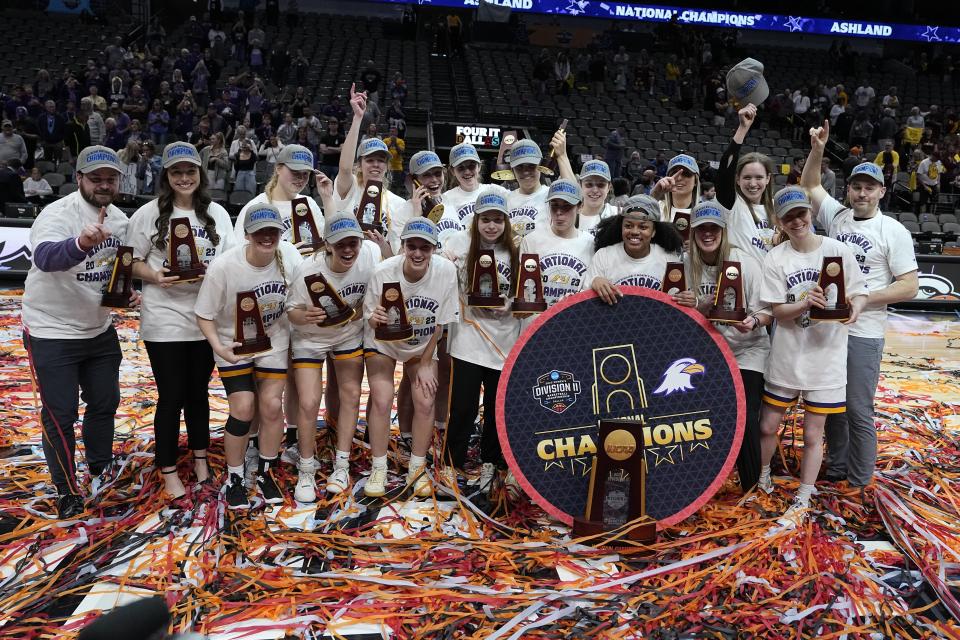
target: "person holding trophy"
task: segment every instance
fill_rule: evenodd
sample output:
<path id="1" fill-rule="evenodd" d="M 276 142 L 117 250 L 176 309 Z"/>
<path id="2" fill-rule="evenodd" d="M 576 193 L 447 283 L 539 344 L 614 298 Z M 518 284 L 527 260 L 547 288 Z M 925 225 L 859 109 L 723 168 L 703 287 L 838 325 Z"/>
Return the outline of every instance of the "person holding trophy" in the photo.
<path id="1" fill-rule="evenodd" d="M 728 343 L 738 363 L 745 394 L 747 412 L 743 440 L 737 462 L 740 486 L 745 493 L 756 485 L 760 472 L 760 437 L 759 422 L 765 370 L 771 341 L 763 327 L 772 324 L 772 316 L 760 302 L 762 266 L 752 255 L 731 244 L 727 231 L 728 212 L 715 202 L 708 201 L 696 205 L 692 210 L 691 237 L 685 263 L 691 289 L 672 296 L 678 305 L 694 308 L 714 322 L 714 326 Z M 732 314 L 716 313 L 718 309 Z"/>
<path id="2" fill-rule="evenodd" d="M 481 469 L 479 485 L 481 491 L 489 491 L 498 468 L 504 468 L 505 464 L 496 428 L 495 403 L 500 374 L 507 355 L 519 336 L 521 323 L 510 311 L 514 277 L 519 267 L 519 257 L 508 215 L 506 190 L 498 186 L 487 186 L 480 189 L 469 228 L 449 240 L 445 254 L 457 262 L 460 285 L 461 321 L 451 327 L 450 350 L 453 361 L 450 400 L 451 409 L 445 444 L 445 454 L 454 468 L 462 470 L 465 465 L 469 440 L 478 412 L 478 400 L 483 389 L 483 425 L 480 448 Z M 470 305 L 473 297 L 480 297 L 481 306 Z M 493 304 L 489 307 L 483 298 L 489 298 Z"/>
<path id="3" fill-rule="evenodd" d="M 622 295 L 620 286 L 638 286 L 657 290 L 661 289 L 668 262 L 678 260 L 683 246 L 682 240 L 673 226 L 660 220 L 661 213 L 659 203 L 649 195 L 636 195 L 627 200 L 620 215 L 603 220 L 597 228 L 594 243 L 596 251 L 584 280 L 584 287 L 593 289 L 604 302 L 613 305 Z"/>
<path id="4" fill-rule="evenodd" d="M 329 360 L 337 373 L 338 413 L 337 419 L 334 466 L 325 486 L 327 493 L 336 494 L 350 488 L 349 466 L 351 449 L 357 423 L 364 366 L 363 357 L 363 317 L 360 311 L 368 283 L 380 259 L 379 249 L 373 241 L 365 241 L 359 222 L 352 214 L 342 213 L 328 217 L 324 251 L 304 260 L 294 273 L 287 301 L 287 313 L 292 325 L 292 364 L 299 391 L 299 476 L 294 496 L 299 503 L 316 501 L 316 482 L 315 437 L 322 385 L 322 368 L 325 359 Z M 328 180 L 325 185 L 332 190 L 332 183 Z"/>
<path id="5" fill-rule="evenodd" d="M 229 215 L 222 206 L 212 201 L 207 190 L 207 174 L 201 168 L 201 158 L 194 145 L 175 141 L 164 148 L 158 182 L 158 197 L 138 209 L 129 220 L 128 243 L 133 249 L 133 275 L 144 282 L 140 329 L 157 386 L 157 404 L 154 418 L 155 462 L 163 480 L 166 495 L 175 500 L 187 494 L 177 470 L 177 459 L 181 412 L 186 426 L 196 480 L 200 483 L 210 480 L 206 451 L 209 445 L 209 410 L 208 387 L 214 364 L 212 349 L 197 326 L 194 309 L 203 273 L 190 271 L 193 265 L 207 266 L 235 243 Z"/>
<path id="6" fill-rule="evenodd" d="M 829 121 L 824 121 L 823 127 L 811 130 L 811 150 L 801 177 L 801 186 L 807 190 L 818 213 L 817 220 L 830 237 L 844 242 L 856 256 L 870 291 L 870 298 L 857 323 L 850 327 L 847 354 L 846 413 L 829 415 L 826 425 L 828 452 L 826 475 L 828 480 L 837 481 L 846 478 L 851 486 L 863 487 L 870 483 L 876 465 L 877 437 L 874 419 L 874 402 L 882 357 L 888 304 L 914 299 L 918 289 L 918 267 L 910 233 L 897 219 L 882 215 L 879 205 L 885 194 L 883 169 L 869 162 L 856 165 L 847 180 L 847 206 L 842 205 L 823 188 L 819 169 L 829 135 Z"/>
<path id="7" fill-rule="evenodd" d="M 263 204 L 248 211 L 243 222 L 247 241 L 228 250 L 212 263 L 206 273 L 195 304 L 196 323 L 210 344 L 228 398 L 229 414 L 225 427 L 224 446 L 227 467 L 224 491 L 229 509 L 244 509 L 250 506 L 245 481 L 244 458 L 255 409 L 260 425 L 256 482 L 258 496 L 269 505 L 283 502 L 283 494 L 272 472 L 278 461 L 283 432 L 282 402 L 288 367 L 290 330 L 285 310 L 285 302 L 292 275 L 303 258 L 290 242 L 280 240 L 285 225 L 277 206 Z"/>
<path id="8" fill-rule="evenodd" d="M 692 156 L 685 154 L 680 154 L 670 159 L 667 166 L 667 175 L 656 183 L 650 195 L 661 201 L 662 221 L 673 224 L 686 244 L 689 240 L 690 211 L 700 201 L 700 171 L 698 163 Z"/>
<path id="9" fill-rule="evenodd" d="M 769 305 L 777 321 L 767 365 L 761 417 L 761 469 L 758 487 L 766 493 L 773 493 L 770 464 L 777 447 L 777 433 L 785 411 L 802 397 L 804 402 L 803 455 L 798 493 L 780 523 L 789 526 L 804 518 L 821 467 L 824 424 L 828 415 L 845 411 L 848 326 L 856 321 L 867 300 L 867 286 L 853 253 L 845 244 L 832 238 L 817 235 L 813 228 L 811 201 L 801 187 L 792 186 L 781 189 L 774 198 L 775 212 L 788 239 L 769 252 L 764 261 L 760 304 Z M 841 321 L 816 321 L 816 315 L 829 307 L 825 284 L 828 279 L 834 281 L 838 294 L 834 305 L 846 305 L 846 318 Z"/>
<path id="10" fill-rule="evenodd" d="M 469 229 L 479 188 L 482 186 L 482 164 L 478 153 L 475 147 L 467 142 L 463 142 L 450 149 L 447 173 L 447 183 L 449 188 L 443 192 L 441 198 L 444 205 L 443 220 L 448 220 L 451 226 L 455 223 L 459 230 Z"/>
<path id="11" fill-rule="evenodd" d="M 408 466 L 407 483 L 418 497 L 429 495 L 431 488 L 425 457 L 433 438 L 436 393 L 438 389 L 437 362 L 437 344 L 444 326 L 459 321 L 456 268 L 452 262 L 434 253 L 437 242 L 436 226 L 429 218 L 415 217 L 407 222 L 401 234 L 403 253 L 380 262 L 368 284 L 364 300 L 364 347 L 370 392 L 368 420 L 372 458 L 371 472 L 364 486 L 365 494 L 372 497 L 384 496 L 387 478 L 387 450 L 391 409 L 395 392 L 394 377 L 397 362 L 402 362 L 405 375 L 411 380 L 411 393 L 413 401 L 412 450 Z"/>

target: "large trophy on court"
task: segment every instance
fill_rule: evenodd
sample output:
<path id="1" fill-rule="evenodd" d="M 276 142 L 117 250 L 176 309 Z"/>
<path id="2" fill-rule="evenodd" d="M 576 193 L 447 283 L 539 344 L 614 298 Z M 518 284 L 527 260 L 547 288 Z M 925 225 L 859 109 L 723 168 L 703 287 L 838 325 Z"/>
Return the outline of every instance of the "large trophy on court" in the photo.
<path id="1" fill-rule="evenodd" d="M 520 256 L 520 268 L 516 280 L 516 288 L 511 310 L 514 314 L 533 313 L 541 313 L 547 310 L 547 304 L 543 292 L 543 286 L 538 254 L 527 253 Z"/>
<path id="2" fill-rule="evenodd" d="M 818 286 L 822 289 L 828 303 L 826 308 L 810 307 L 809 319 L 823 321 L 847 321 L 850 316 L 850 308 L 846 300 L 844 275 L 842 258 L 838 256 L 825 256 L 823 260 L 818 282 Z"/>
<path id="3" fill-rule="evenodd" d="M 383 286 L 380 305 L 386 310 L 388 322 L 375 328 L 375 336 L 378 341 L 390 342 L 407 340 L 413 337 L 413 329 L 408 319 L 399 282 L 387 282 Z"/>
<path id="4" fill-rule="evenodd" d="M 178 283 L 194 281 L 200 278 L 205 273 L 206 267 L 199 257 L 189 219 L 185 217 L 170 218 L 170 224 L 168 266 L 168 275 L 179 277 Z"/>
<path id="5" fill-rule="evenodd" d="M 301 254 L 311 254 L 323 247 L 323 240 L 317 227 L 307 199 L 303 197 L 297 197 L 291 203 L 291 219 L 294 243 L 298 248 Z"/>
<path id="6" fill-rule="evenodd" d="M 707 315 L 708 319 L 714 322 L 725 323 L 739 323 L 747 317 L 747 312 L 744 300 L 744 289 L 741 263 L 737 261 L 723 261 L 718 279 L 713 303 Z"/>
<path id="7" fill-rule="evenodd" d="M 618 529 L 632 522 L 624 537 L 629 540 L 649 544 L 656 540 L 656 521 L 646 515 L 646 463 L 644 458 L 643 423 L 625 420 L 600 420 L 599 425 L 598 445 L 591 469 L 586 508 L 583 518 L 574 518 L 573 536 L 594 536 Z"/>
<path id="8" fill-rule="evenodd" d="M 304 277 L 304 281 L 313 306 L 323 309 L 326 315 L 325 319 L 317 324 L 321 327 L 334 327 L 343 325 L 352 320 L 356 314 L 356 310 L 345 302 L 336 289 L 326 279 L 320 272 Z"/>
<path id="9" fill-rule="evenodd" d="M 132 272 L 133 258 L 133 248 L 128 246 L 118 246 L 114 259 L 111 274 L 106 290 L 101 299 L 101 306 L 120 308 L 130 308 L 130 299 L 133 293 L 133 276 Z"/>
<path id="10" fill-rule="evenodd" d="M 234 355 L 247 355 L 265 352 L 271 350 L 271 340 L 266 334 L 255 290 L 237 292 L 236 307 L 235 332 L 235 341 L 241 345 L 233 348 Z"/>

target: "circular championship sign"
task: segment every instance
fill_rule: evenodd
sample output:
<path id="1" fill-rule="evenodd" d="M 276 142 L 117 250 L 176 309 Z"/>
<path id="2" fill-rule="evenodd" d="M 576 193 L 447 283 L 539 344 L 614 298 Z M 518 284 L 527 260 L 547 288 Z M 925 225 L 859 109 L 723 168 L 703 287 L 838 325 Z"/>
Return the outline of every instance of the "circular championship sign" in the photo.
<path id="1" fill-rule="evenodd" d="M 565 299 L 538 317 L 512 348 L 500 378 L 496 407 L 498 432 L 509 467 L 528 495 L 552 516 L 568 524 L 585 514 L 600 420 L 628 420 L 642 424 L 636 442 L 627 431 L 602 444 L 612 459 L 630 457 L 633 447 L 642 447 L 646 469 L 645 512 L 662 527 L 675 524 L 698 510 L 721 486 L 734 465 L 742 441 L 746 409 L 740 372 L 730 347 L 705 318 L 696 311 L 675 305 L 666 294 L 641 287 L 620 287 L 625 296 L 611 307 L 589 290 Z"/>

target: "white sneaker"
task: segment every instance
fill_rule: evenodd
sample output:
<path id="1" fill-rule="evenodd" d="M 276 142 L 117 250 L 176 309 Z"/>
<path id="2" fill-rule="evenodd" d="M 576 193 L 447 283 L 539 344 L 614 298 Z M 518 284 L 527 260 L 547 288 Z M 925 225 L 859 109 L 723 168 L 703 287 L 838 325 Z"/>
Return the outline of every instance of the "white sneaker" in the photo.
<path id="1" fill-rule="evenodd" d="M 492 463 L 483 463 L 481 467 L 479 485 L 480 491 L 489 492 L 492 486 L 494 480 L 497 474 L 496 466 Z"/>
<path id="2" fill-rule="evenodd" d="M 298 466 L 300 461 L 299 447 L 297 444 L 293 444 L 283 450 L 281 457 L 281 461 L 294 466 Z"/>
<path id="3" fill-rule="evenodd" d="M 300 460 L 298 464 L 298 478 L 294 494 L 295 500 L 302 503 L 312 503 L 316 501 L 317 497 L 315 476 L 317 466 L 314 458 L 309 460 Z"/>
<path id="4" fill-rule="evenodd" d="M 254 477 L 256 473 L 259 460 L 259 449 L 251 444 L 249 444 L 244 455 L 245 478 L 248 485 L 252 485 Z"/>
<path id="5" fill-rule="evenodd" d="M 413 485 L 413 495 L 419 497 L 427 497 L 431 495 L 431 488 L 430 484 L 429 473 L 424 464 L 423 466 L 411 467 L 408 469 L 407 480 L 407 485 Z"/>
<path id="6" fill-rule="evenodd" d="M 385 493 L 385 488 L 387 477 L 387 468 L 373 466 L 371 470 L 370 476 L 368 477 L 364 486 L 364 494 L 370 497 L 382 497 Z"/>
<path id="7" fill-rule="evenodd" d="M 800 525 L 805 519 L 809 511 L 809 505 L 799 500 L 794 500 L 785 512 L 782 517 L 776 521 L 781 527 L 793 529 Z"/>
<path id="8" fill-rule="evenodd" d="M 335 465 L 332 472 L 328 477 L 326 483 L 326 491 L 331 494 L 338 494 L 348 489 L 350 483 L 349 466 L 339 467 Z"/>
<path id="9" fill-rule="evenodd" d="M 770 476 L 761 476 L 758 481 L 757 488 L 761 491 L 769 495 L 773 493 L 774 489 L 774 485 Z"/>

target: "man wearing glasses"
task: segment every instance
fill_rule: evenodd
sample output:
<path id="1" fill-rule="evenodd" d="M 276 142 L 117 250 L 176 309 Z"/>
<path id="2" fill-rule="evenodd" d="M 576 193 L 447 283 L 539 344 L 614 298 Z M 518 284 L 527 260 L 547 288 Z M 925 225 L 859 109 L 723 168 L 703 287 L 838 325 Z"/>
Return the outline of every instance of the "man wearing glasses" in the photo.
<path id="1" fill-rule="evenodd" d="M 45 207 L 32 226 L 30 240 L 33 251 L 33 263 L 27 277 L 22 305 L 23 340 L 33 367 L 42 404 L 43 448 L 48 468 L 58 492 L 57 508 L 60 519 L 72 519 L 84 511 L 83 493 L 76 476 L 74 427 L 79 413 L 79 396 L 85 403 L 82 433 L 94 496 L 111 475 L 114 420 L 120 398 L 119 375 L 121 352 L 109 309 L 99 304 L 110 278 L 117 249 L 124 241 L 128 223 L 126 215 L 112 204 L 119 190 L 121 168 L 116 152 L 104 146 L 90 146 L 80 152 L 77 163 L 77 191 Z M 139 303 L 139 293 L 133 293 L 131 307 Z"/>

